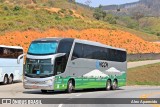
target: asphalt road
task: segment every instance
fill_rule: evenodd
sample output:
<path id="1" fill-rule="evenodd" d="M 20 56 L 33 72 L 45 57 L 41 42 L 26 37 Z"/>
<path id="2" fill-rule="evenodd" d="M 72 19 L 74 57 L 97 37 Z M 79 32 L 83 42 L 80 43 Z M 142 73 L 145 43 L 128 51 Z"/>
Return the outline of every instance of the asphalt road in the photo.
<path id="1" fill-rule="evenodd" d="M 104 89 L 100 89 L 92 90 L 94 89 L 86 90 L 80 90 L 70 94 L 68 94 L 64 92 L 50 92 L 46 94 L 42 94 L 40 90 L 31 90 L 29 89 L 27 90 L 23 88 L 23 84 L 20 82 L 18 82 L 13 84 L 7 85 L 0 85 L 0 98 L 67 98 L 64 100 L 72 102 L 76 98 L 160 98 L 160 86 L 129 86 L 121 87 L 118 89 L 114 91 L 105 91 Z M 0 107 L 23 107 L 21 106 L 25 107 L 29 106 L 30 107 L 37 107 L 35 106 L 42 107 L 160 107 L 160 105 L 146 104 L 147 105 L 139 104 L 84 104 L 81 102 L 82 104 L 65 104 L 63 100 L 62 102 L 58 104 L 38 105 L 8 105 L 10 104 L 6 105 L 7 104 L 0 105 Z M 135 63 L 135 62 L 128 63 L 128 67 L 131 68 L 131 67 L 135 67 L 135 65 L 140 66 L 140 64 L 148 64 L 160 62 L 160 59 L 159 61 L 155 60 L 156 61 L 147 61 L 139 62 Z"/>
<path id="2" fill-rule="evenodd" d="M 152 64 L 160 62 L 160 60 L 147 60 L 145 61 L 132 62 L 128 62 L 127 66 L 128 68 L 132 68 L 145 65 L 150 64 Z"/>

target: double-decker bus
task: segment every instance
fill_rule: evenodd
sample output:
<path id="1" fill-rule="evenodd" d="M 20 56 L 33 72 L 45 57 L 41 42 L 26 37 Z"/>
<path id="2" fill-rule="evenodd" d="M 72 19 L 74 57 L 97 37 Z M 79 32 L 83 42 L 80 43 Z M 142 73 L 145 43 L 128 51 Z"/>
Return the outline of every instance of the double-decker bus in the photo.
<path id="1" fill-rule="evenodd" d="M 106 90 L 115 89 L 120 86 L 124 86 L 126 83 L 126 72 L 127 68 L 126 55 L 126 50 L 109 46 L 96 42 L 89 41 L 70 38 L 43 38 L 32 41 L 30 45 L 26 57 L 26 67 L 24 77 L 24 89 L 41 89 L 42 92 L 46 92 L 49 90 L 65 90 L 70 93 L 74 90 L 84 89 L 91 88 L 106 88 Z"/>
<path id="2" fill-rule="evenodd" d="M 0 82 L 4 83 L 2 84 L 6 84 L 10 83 L 9 84 L 13 83 L 13 81 L 19 80 L 17 81 L 22 81 L 23 69 L 23 48 L 18 46 L 10 46 L 0 45 Z"/>

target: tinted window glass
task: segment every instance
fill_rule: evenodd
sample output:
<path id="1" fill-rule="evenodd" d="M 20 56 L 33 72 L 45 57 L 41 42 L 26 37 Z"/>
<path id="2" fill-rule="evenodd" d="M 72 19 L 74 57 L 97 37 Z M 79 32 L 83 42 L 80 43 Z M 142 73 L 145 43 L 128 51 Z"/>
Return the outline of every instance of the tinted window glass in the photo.
<path id="1" fill-rule="evenodd" d="M 76 42 L 73 53 L 72 60 L 76 58 L 80 58 L 95 59 L 104 60 L 113 61 L 122 62 L 126 61 L 126 53 L 127 52 L 118 50 L 106 48 L 95 46 L 83 44 L 77 43 Z"/>
<path id="2" fill-rule="evenodd" d="M 65 71 L 69 56 L 72 46 L 73 42 L 73 39 L 64 39 L 60 41 L 59 44 L 57 53 L 66 53 L 65 56 L 61 56 L 63 57 L 56 58 L 55 65 L 55 70 L 56 68 L 55 72 L 58 74 L 63 73 Z"/>
<path id="3" fill-rule="evenodd" d="M 126 52 L 124 51 L 116 50 L 112 49 L 108 49 L 109 51 L 109 53 L 107 59 L 111 61 L 115 61 L 122 62 L 126 61 Z"/>
<path id="4" fill-rule="evenodd" d="M 43 55 L 52 54 L 56 53 L 57 48 L 58 44 L 57 42 L 47 42 L 49 41 L 45 42 L 40 42 L 42 41 L 38 42 L 32 42 L 28 50 L 29 55 L 30 54 Z"/>
<path id="5" fill-rule="evenodd" d="M 76 43 L 74 47 L 73 55 L 72 56 L 72 60 L 78 58 L 83 58 L 83 45 L 82 44 Z"/>
<path id="6" fill-rule="evenodd" d="M 104 48 L 90 45 L 84 45 L 84 58 L 94 59 L 105 60 L 107 59 L 107 50 Z"/>
<path id="7" fill-rule="evenodd" d="M 67 61 L 65 56 L 62 56 L 55 59 L 55 69 L 54 67 L 55 71 L 54 69 L 55 73 L 54 71 L 55 74 L 54 75 L 60 74 L 64 72 L 66 68 Z"/>
<path id="8" fill-rule="evenodd" d="M 93 54 L 95 50 L 92 46 L 88 45 L 84 45 L 83 47 L 84 51 L 84 56 L 82 57 L 92 59 L 93 58 Z"/>
<path id="9" fill-rule="evenodd" d="M 66 53 L 67 56 L 69 56 L 71 48 L 72 48 L 73 40 L 71 39 L 72 40 L 68 39 L 70 40 L 61 40 L 58 47 L 58 53 Z"/>
<path id="10" fill-rule="evenodd" d="M 0 47 L 0 58 L 18 58 L 19 55 L 23 54 L 23 50 L 21 49 L 8 48 L 4 47 Z"/>

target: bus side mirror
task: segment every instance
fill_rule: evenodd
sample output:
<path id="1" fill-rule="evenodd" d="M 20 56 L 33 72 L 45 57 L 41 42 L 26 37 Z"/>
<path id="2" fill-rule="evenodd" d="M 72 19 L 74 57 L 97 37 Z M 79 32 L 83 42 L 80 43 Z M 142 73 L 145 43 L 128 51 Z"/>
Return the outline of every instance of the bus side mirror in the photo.
<path id="1" fill-rule="evenodd" d="M 59 57 L 66 55 L 66 53 L 57 53 L 59 54 L 55 54 L 51 59 L 51 64 L 53 65 L 56 58 Z"/>
<path id="2" fill-rule="evenodd" d="M 26 55 L 27 54 L 22 54 L 18 56 L 17 60 L 17 64 L 20 64 L 20 59 Z"/>

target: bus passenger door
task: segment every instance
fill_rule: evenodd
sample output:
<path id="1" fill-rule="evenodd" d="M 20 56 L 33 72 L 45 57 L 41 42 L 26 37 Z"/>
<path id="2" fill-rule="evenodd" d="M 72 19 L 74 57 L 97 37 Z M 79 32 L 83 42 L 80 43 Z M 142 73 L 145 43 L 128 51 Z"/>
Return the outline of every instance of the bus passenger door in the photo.
<path id="1" fill-rule="evenodd" d="M 67 56 L 60 56 L 62 57 L 57 57 L 55 60 L 55 66 L 54 71 L 55 75 L 57 75 L 63 73 L 65 70 L 67 62 L 66 57 Z"/>

